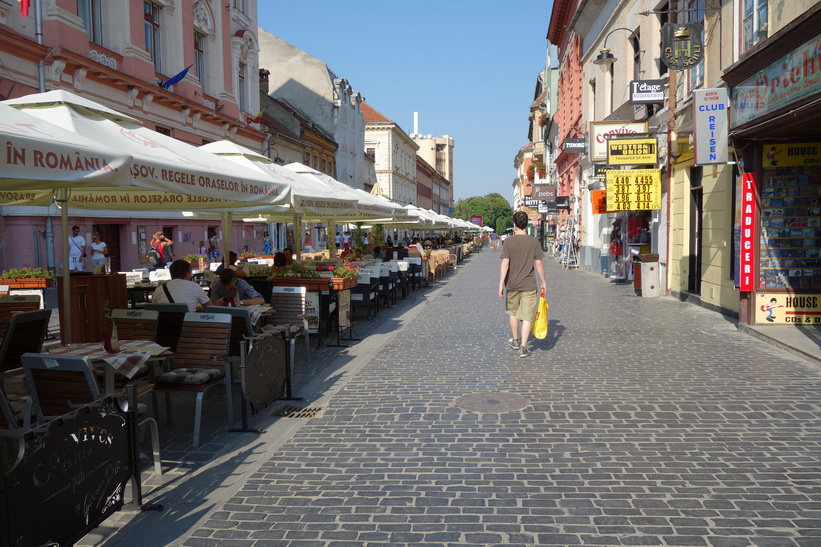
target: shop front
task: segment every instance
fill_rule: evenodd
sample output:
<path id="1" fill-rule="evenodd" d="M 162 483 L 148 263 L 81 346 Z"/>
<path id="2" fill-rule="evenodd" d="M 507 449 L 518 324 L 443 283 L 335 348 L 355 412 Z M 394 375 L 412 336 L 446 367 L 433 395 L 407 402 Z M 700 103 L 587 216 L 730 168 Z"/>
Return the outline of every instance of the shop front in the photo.
<path id="1" fill-rule="evenodd" d="M 821 325 L 821 53 L 821 10 L 815 9 L 807 17 L 781 30 L 767 47 L 730 68 L 725 76 L 731 91 L 731 138 L 739 163 L 736 209 L 736 264 L 735 279 L 740 291 L 739 321 L 750 324 Z"/>

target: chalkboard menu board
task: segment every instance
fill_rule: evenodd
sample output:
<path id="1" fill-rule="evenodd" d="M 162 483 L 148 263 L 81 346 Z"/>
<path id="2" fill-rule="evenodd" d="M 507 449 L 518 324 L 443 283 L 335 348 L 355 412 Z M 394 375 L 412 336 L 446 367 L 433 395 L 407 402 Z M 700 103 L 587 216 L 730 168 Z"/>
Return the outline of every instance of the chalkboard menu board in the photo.
<path id="1" fill-rule="evenodd" d="M 33 430 L 22 433 L 14 440 L 24 443 L 24 453 L 3 476 L 0 491 L 0 545 L 71 545 L 122 507 L 125 488 L 132 469 L 133 457 L 133 420 L 131 414 L 123 412 L 112 398 L 105 398 Z M 11 443 L 13 438 L 3 437 L 2 442 Z"/>
<path id="2" fill-rule="evenodd" d="M 821 166 L 788 166 L 764 169 L 760 187 L 761 197 L 761 231 L 759 265 L 761 279 L 758 285 L 762 288 L 821 288 Z"/>
<path id="3" fill-rule="evenodd" d="M 267 333 L 256 338 L 252 349 L 248 354 L 245 361 L 246 373 L 245 388 L 251 410 L 255 414 L 275 400 L 282 396 L 285 383 L 287 378 L 286 341 L 281 333 Z"/>

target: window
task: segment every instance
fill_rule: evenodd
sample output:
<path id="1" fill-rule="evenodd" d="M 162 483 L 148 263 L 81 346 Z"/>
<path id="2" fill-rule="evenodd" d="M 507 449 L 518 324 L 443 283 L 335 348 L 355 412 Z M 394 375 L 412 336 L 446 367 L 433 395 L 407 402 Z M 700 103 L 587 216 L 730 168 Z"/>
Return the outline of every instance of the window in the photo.
<path id="1" fill-rule="evenodd" d="M 77 5 L 77 9 L 78 15 L 83 21 L 89 40 L 97 44 L 103 45 L 103 37 L 102 33 L 103 27 L 101 7 L 100 0 L 78 0 Z"/>
<path id="2" fill-rule="evenodd" d="M 375 148 L 371 148 L 366 148 L 366 156 L 368 156 L 371 160 L 375 161 Z"/>
<path id="3" fill-rule="evenodd" d="M 150 2 L 144 1 L 144 19 L 145 45 L 146 49 L 149 54 L 157 72 L 162 72 L 161 59 L 160 7 Z"/>
<path id="4" fill-rule="evenodd" d="M 630 38 L 633 51 L 633 79 L 637 80 L 641 79 L 642 72 L 641 69 L 641 56 L 639 32 L 637 29 L 634 34 L 636 35 Z"/>
<path id="5" fill-rule="evenodd" d="M 746 51 L 760 41 L 767 37 L 768 29 L 768 0 L 743 0 L 742 25 L 742 51 Z"/>
<path id="6" fill-rule="evenodd" d="M 156 127 L 155 125 L 155 130 L 156 132 L 166 136 L 171 137 L 172 136 L 170 128 L 165 127 L 157 125 Z"/>
<path id="7" fill-rule="evenodd" d="M 194 31 L 194 61 L 193 65 L 194 73 L 198 78 L 204 93 L 207 93 L 206 86 L 205 57 L 204 47 L 205 43 L 205 36 L 199 32 Z"/>
<path id="8" fill-rule="evenodd" d="M 704 25 L 704 18 L 705 0 L 689 0 L 688 5 L 687 18 L 688 22 L 697 23 Z M 689 87 L 691 90 L 702 86 L 704 82 L 704 60 L 702 56 L 701 61 L 689 71 Z M 706 32 L 702 37 L 706 41 Z M 706 51 L 706 47 L 702 47 L 702 51 Z"/>
<path id="9" fill-rule="evenodd" d="M 247 97 L 247 80 L 246 82 L 247 65 L 240 62 L 238 72 L 238 82 L 237 97 L 240 111 L 248 112 Z"/>
<path id="10" fill-rule="evenodd" d="M 246 13 L 247 6 L 246 5 L 246 0 L 234 0 L 233 3 L 234 7 L 238 10 L 243 13 Z"/>

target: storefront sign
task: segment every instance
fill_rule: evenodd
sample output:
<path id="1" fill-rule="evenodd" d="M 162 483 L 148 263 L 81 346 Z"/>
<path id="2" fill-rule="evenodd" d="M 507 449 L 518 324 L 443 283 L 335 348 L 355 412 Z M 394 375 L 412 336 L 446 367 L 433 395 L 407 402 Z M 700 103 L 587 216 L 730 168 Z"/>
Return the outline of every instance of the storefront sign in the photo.
<path id="1" fill-rule="evenodd" d="M 756 256 L 754 250 L 755 234 L 756 186 L 755 173 L 741 173 L 742 184 L 741 201 L 742 199 L 741 214 L 740 263 L 739 268 L 740 275 L 739 284 L 740 291 L 755 291 Z"/>
<path id="2" fill-rule="evenodd" d="M 569 209 L 570 207 L 569 196 L 557 196 L 556 199 L 556 207 L 559 209 Z"/>
<path id="3" fill-rule="evenodd" d="M 791 103 L 821 92 L 821 36 L 817 35 L 792 51 L 758 71 L 755 75 L 740 83 L 732 89 L 731 116 L 732 127 L 736 127 Z"/>
<path id="4" fill-rule="evenodd" d="M 541 214 L 536 210 L 531 209 L 527 211 L 527 214 L 529 221 L 534 222 L 540 221 L 541 219 Z"/>
<path id="5" fill-rule="evenodd" d="M 605 214 L 610 212 L 607 207 L 607 195 L 606 190 L 594 190 L 589 193 L 591 194 L 592 210 L 593 214 Z"/>
<path id="6" fill-rule="evenodd" d="M 483 225 L 482 220 L 483 222 L 483 217 L 481 216 L 471 216 L 470 221 L 472 223 L 476 225 L 481 226 Z"/>
<path id="7" fill-rule="evenodd" d="M 663 104 L 664 100 L 664 80 L 634 80 L 630 82 L 630 103 L 634 105 L 645 104 Z"/>
<path id="8" fill-rule="evenodd" d="M 542 185 L 535 185 L 533 188 L 533 198 L 539 201 L 550 201 L 555 200 L 556 194 L 556 185 L 554 184 L 547 185 L 546 183 Z"/>
<path id="9" fill-rule="evenodd" d="M 586 153 L 586 140 L 583 138 L 569 138 L 564 140 L 564 153 Z"/>
<path id="10" fill-rule="evenodd" d="M 614 136 L 627 136 L 647 132 L 648 128 L 647 122 L 612 121 L 614 122 L 590 122 L 590 161 L 605 161 L 607 158 L 607 141 Z"/>
<path id="11" fill-rule="evenodd" d="M 756 294 L 755 323 L 766 324 L 815 325 L 821 325 L 821 294 L 762 293 Z"/>
<path id="12" fill-rule="evenodd" d="M 728 160 L 728 127 L 727 104 L 727 88 L 709 88 L 707 89 L 698 89 L 693 91 L 694 149 L 694 160 L 696 165 L 726 164 Z"/>
<path id="13" fill-rule="evenodd" d="M 607 200 L 607 207 L 612 211 L 639 210 L 656 210 L 661 209 L 661 175 L 659 169 L 634 169 L 628 170 L 609 171 L 606 176 Z"/>
<path id="14" fill-rule="evenodd" d="M 694 67 L 702 60 L 703 52 L 703 26 L 698 23 L 666 23 L 662 28 L 662 60 L 671 70 L 688 70 Z"/>
<path id="15" fill-rule="evenodd" d="M 609 165 L 633 165 L 656 164 L 658 156 L 657 144 L 657 138 L 617 138 L 615 137 L 608 140 L 608 152 L 607 161 Z"/>
<path id="16" fill-rule="evenodd" d="M 609 165 L 594 164 L 594 177 L 598 177 L 603 178 L 606 176 L 606 172 L 610 170 L 619 169 Z"/>
<path id="17" fill-rule="evenodd" d="M 547 214 L 550 215 L 554 215 L 558 214 L 558 208 L 557 203 L 554 199 L 554 201 L 549 201 L 546 203 L 547 207 Z"/>
<path id="18" fill-rule="evenodd" d="M 782 143 L 764 144 L 763 149 L 764 167 L 791 167 L 821 165 L 821 142 L 816 142 L 812 143 Z"/>

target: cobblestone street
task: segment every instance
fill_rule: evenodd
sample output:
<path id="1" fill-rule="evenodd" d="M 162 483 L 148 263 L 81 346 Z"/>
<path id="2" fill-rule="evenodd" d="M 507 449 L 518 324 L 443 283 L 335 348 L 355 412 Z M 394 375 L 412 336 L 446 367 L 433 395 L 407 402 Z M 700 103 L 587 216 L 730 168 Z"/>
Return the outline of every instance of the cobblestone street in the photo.
<path id="1" fill-rule="evenodd" d="M 235 434 L 221 458 L 205 463 L 195 488 L 182 480 L 149 495 L 166 510 L 136 514 L 105 544 L 214 546 L 265 545 L 615 545 L 762 546 L 821 545 L 821 369 L 815 364 L 738 331 L 734 321 L 711 311 L 667 297 L 637 298 L 631 285 L 615 285 L 598 274 L 561 270 L 556 260 L 546 259 L 550 328 L 547 340 L 531 340 L 532 357 L 522 359 L 504 346 L 509 334 L 501 300 L 495 294 L 500 256 L 487 249 L 475 255 L 442 281 L 358 328 L 366 339 L 350 349 L 323 348 L 300 370 L 295 389 L 317 413 L 309 419 L 271 419 L 263 435 Z"/>

